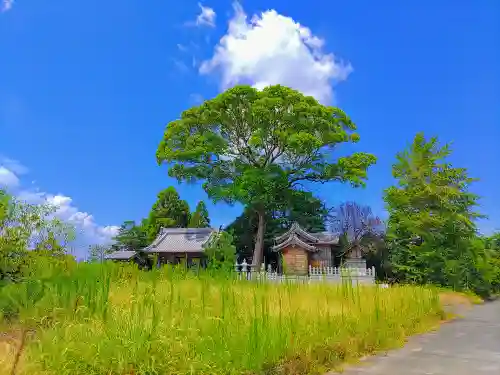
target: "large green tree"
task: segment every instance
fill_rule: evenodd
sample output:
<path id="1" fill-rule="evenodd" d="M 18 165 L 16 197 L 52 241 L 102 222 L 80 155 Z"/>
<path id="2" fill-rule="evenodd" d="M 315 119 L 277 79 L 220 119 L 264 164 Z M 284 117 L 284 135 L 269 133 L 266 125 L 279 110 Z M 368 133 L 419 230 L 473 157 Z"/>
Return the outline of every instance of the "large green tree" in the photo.
<path id="1" fill-rule="evenodd" d="M 205 228 L 210 226 L 210 221 L 208 211 L 206 206 L 204 202 L 203 201 L 199 201 L 194 212 L 191 215 L 188 227 L 191 228 Z"/>
<path id="2" fill-rule="evenodd" d="M 334 159 L 333 152 L 340 143 L 359 141 L 355 125 L 345 113 L 338 108 L 321 105 L 317 100 L 286 87 L 276 85 L 260 90 L 247 86 L 237 86 L 198 106 L 184 111 L 178 119 L 169 123 L 157 151 L 157 162 L 169 164 L 169 175 L 181 181 L 193 182 L 199 180 L 204 181 L 203 188 L 214 201 L 240 202 L 254 211 L 258 219 L 258 225 L 253 258 L 254 264 L 259 265 L 262 260 L 266 218 L 266 213 L 282 206 L 297 187 L 304 183 L 337 181 L 348 182 L 356 186 L 363 185 L 367 177 L 367 168 L 377 160 L 372 154 L 358 153 Z"/>
<path id="3" fill-rule="evenodd" d="M 190 217 L 190 211 L 188 203 L 184 200 L 182 200 L 174 187 L 168 187 L 158 193 L 157 200 L 153 205 L 147 220 L 147 237 L 149 242 L 153 241 L 158 234 L 161 228 L 186 228 L 188 225 Z"/>
<path id="4" fill-rule="evenodd" d="M 433 283 L 461 289 L 478 286 L 486 281 L 482 279 L 484 275 L 485 261 L 484 247 L 478 241 L 475 219 L 481 216 L 475 210 L 479 197 L 469 191 L 470 184 L 476 180 L 467 176 L 466 168 L 453 168 L 447 159 L 451 152 L 449 145 L 440 146 L 436 137 L 427 140 L 420 132 L 415 137 L 409 148 L 397 155 L 397 161 L 393 167 L 393 176 L 398 180 L 398 184 L 385 190 L 384 198 L 389 215 L 387 235 L 390 245 L 390 256 L 393 270 L 399 280 L 421 283 Z"/>

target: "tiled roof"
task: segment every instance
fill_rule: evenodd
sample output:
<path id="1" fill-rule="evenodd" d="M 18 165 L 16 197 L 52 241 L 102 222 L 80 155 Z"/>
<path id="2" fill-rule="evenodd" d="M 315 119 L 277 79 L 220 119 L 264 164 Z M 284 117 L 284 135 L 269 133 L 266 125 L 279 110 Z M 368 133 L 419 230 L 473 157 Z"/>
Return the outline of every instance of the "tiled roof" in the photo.
<path id="1" fill-rule="evenodd" d="M 134 257 L 135 253 L 136 255 L 135 251 L 118 251 L 114 252 L 105 256 L 105 259 L 112 260 L 128 260 Z"/>
<path id="2" fill-rule="evenodd" d="M 293 223 L 288 231 L 277 237 L 275 239 L 276 242 L 281 242 L 285 240 L 291 236 L 291 235 L 296 234 L 305 239 L 310 241 L 315 242 L 316 238 L 313 234 L 309 233 L 302 228 L 300 226 L 297 222 L 293 222 Z"/>
<path id="3" fill-rule="evenodd" d="M 152 253 L 170 253 L 203 252 L 204 247 L 216 230 L 212 228 L 165 228 L 161 230 L 159 235 L 151 245 L 144 249 L 145 252 Z"/>
<path id="4" fill-rule="evenodd" d="M 278 244 L 286 240 L 292 236 L 296 235 L 301 238 L 306 242 L 312 244 L 333 245 L 338 244 L 339 240 L 339 236 L 335 233 L 329 232 L 325 232 L 311 233 L 304 230 L 298 223 L 294 222 L 291 226 L 288 231 L 279 236 L 274 239 Z"/>
<path id="5" fill-rule="evenodd" d="M 329 244 L 338 244 L 339 240 L 339 238 L 338 234 L 331 232 L 320 232 L 318 233 L 312 233 L 312 235 L 318 239 L 318 243 Z"/>
<path id="6" fill-rule="evenodd" d="M 275 246 L 273 246 L 273 251 L 278 251 L 283 249 L 288 246 L 297 246 L 309 251 L 313 252 L 319 250 L 314 246 L 306 243 L 302 241 L 299 237 L 294 234 L 292 234 L 289 238 L 279 244 Z"/>

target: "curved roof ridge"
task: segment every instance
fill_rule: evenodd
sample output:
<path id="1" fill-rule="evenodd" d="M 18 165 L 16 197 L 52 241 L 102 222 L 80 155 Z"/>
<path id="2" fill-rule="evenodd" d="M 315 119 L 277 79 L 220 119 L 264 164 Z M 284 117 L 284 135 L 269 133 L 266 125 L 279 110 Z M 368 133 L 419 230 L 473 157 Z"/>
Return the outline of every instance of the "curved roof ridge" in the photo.
<path id="1" fill-rule="evenodd" d="M 289 245 L 296 245 L 306 250 L 313 251 L 317 251 L 316 247 L 310 244 L 308 244 L 301 240 L 297 235 L 293 234 L 290 236 L 284 241 L 272 247 L 273 251 L 278 251 Z"/>
<path id="2" fill-rule="evenodd" d="M 291 226 L 288 231 L 287 231 L 274 239 L 278 242 L 282 241 L 286 238 L 291 236 L 292 235 L 298 234 L 304 238 L 313 242 L 317 242 L 319 240 L 314 235 L 304 230 L 297 222 L 293 222 Z"/>

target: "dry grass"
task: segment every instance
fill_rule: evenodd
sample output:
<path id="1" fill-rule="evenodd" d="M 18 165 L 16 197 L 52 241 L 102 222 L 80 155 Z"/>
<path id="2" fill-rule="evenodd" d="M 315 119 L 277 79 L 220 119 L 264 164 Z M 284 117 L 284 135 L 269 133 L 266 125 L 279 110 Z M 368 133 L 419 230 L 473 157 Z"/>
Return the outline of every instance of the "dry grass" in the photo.
<path id="1" fill-rule="evenodd" d="M 319 374 L 344 362 L 378 350 L 401 345 L 407 336 L 427 330 L 435 326 L 443 317 L 438 295 L 434 289 L 412 287 L 376 288 L 321 284 L 311 285 L 278 285 L 251 283 L 216 277 L 196 277 L 176 274 L 168 271 L 145 274 L 130 269 L 122 270 L 108 269 L 97 274 L 89 268 L 75 274 L 71 283 L 66 280 L 48 289 L 41 301 L 21 314 L 20 322 L 37 326 L 37 335 L 26 348 L 18 374 L 69 374 L 145 374 Z M 0 370 L 8 368 L 7 358 L 11 358 L 19 340 L 0 341 Z M 454 303 L 451 297 L 442 295 L 441 302 Z M 109 291 L 105 280 L 108 276 L 112 281 Z"/>
<path id="2" fill-rule="evenodd" d="M 0 334 L 0 374 L 8 374 L 13 365 L 13 358 L 14 358 L 20 341 L 18 337 L 5 332 Z"/>

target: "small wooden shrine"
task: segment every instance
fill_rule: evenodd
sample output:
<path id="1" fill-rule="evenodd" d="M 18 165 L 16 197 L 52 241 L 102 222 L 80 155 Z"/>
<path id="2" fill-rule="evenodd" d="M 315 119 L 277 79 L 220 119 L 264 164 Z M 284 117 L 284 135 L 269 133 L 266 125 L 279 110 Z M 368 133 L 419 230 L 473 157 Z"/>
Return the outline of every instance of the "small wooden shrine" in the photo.
<path id="1" fill-rule="evenodd" d="M 297 223 L 293 223 L 289 230 L 283 234 L 275 238 L 275 245 L 272 250 L 280 253 L 282 262 L 282 269 L 286 274 L 301 275 L 307 275 L 310 264 L 313 267 L 329 267 L 333 266 L 333 250 L 339 243 L 339 235 L 329 232 L 310 233 L 301 228 Z"/>

